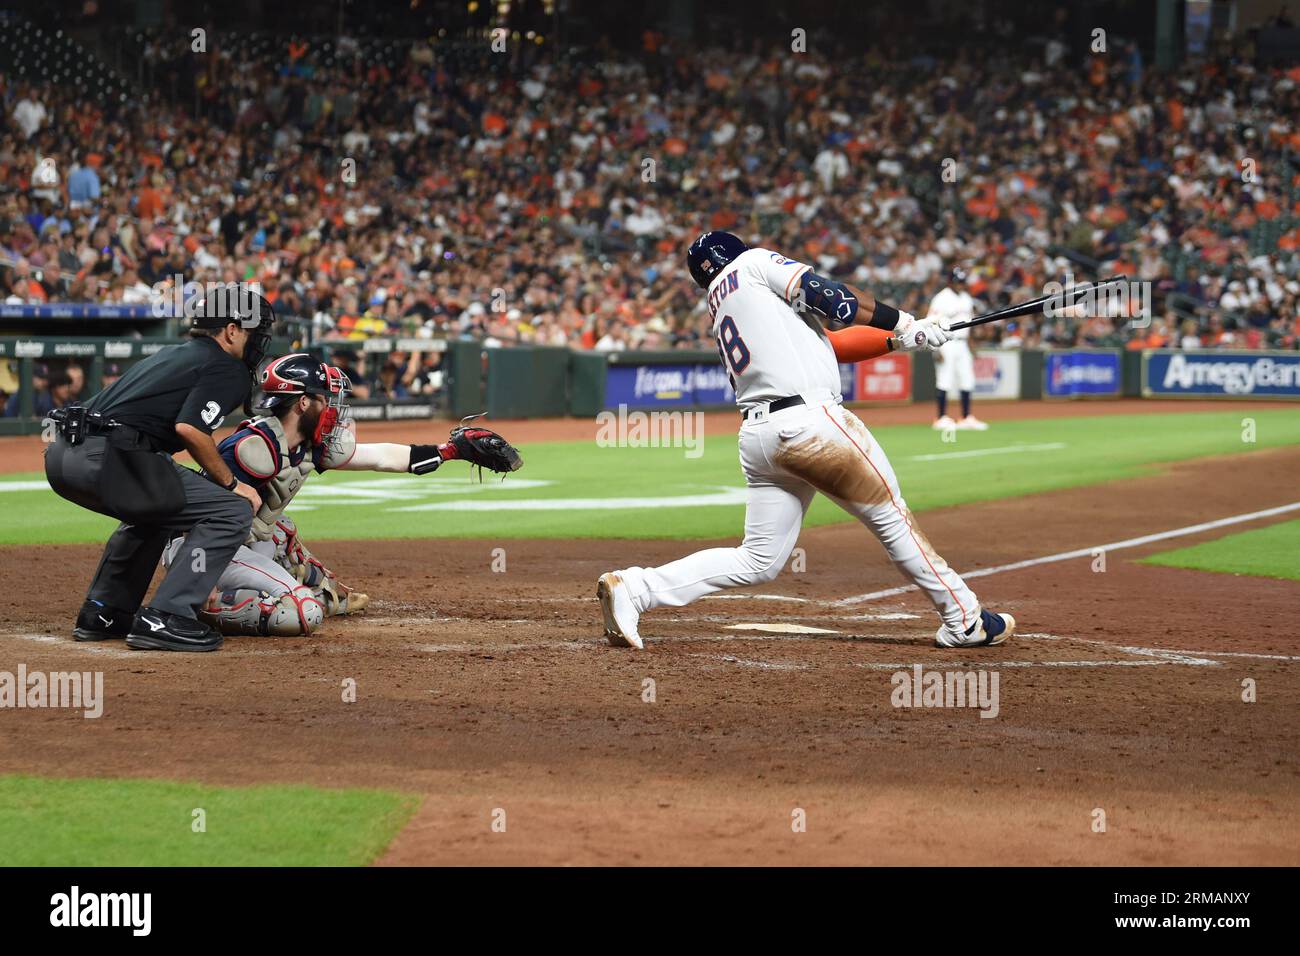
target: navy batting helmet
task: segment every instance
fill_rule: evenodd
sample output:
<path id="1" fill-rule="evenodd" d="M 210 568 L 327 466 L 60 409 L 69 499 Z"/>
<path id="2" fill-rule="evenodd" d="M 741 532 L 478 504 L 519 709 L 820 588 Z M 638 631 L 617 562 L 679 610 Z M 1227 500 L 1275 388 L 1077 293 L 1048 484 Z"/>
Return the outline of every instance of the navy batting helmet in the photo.
<path id="1" fill-rule="evenodd" d="M 953 266 L 950 273 L 950 280 L 953 285 L 962 286 L 966 284 L 968 276 L 968 270 L 962 265 L 958 264 Z"/>
<path id="2" fill-rule="evenodd" d="M 688 266 L 693 279 L 702 288 L 707 289 L 720 270 L 749 248 L 741 239 L 730 233 L 722 231 L 713 231 L 700 235 L 689 247 L 687 257 Z"/>

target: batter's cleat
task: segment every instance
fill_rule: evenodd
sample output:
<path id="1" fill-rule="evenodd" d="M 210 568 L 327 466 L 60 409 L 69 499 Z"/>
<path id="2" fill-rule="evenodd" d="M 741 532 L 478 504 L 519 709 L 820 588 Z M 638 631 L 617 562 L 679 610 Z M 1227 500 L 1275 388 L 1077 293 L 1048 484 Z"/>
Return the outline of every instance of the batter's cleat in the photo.
<path id="1" fill-rule="evenodd" d="M 639 615 L 634 606 L 627 587 L 618 574 L 610 572 L 601 576 L 598 582 L 597 594 L 604 618 L 605 634 L 611 645 L 643 649 L 643 643 L 637 629 Z"/>
<path id="2" fill-rule="evenodd" d="M 949 416 L 945 415 L 936 419 L 932 426 L 933 430 L 946 430 L 958 428 L 956 421 Z"/>
<path id="3" fill-rule="evenodd" d="M 133 615 L 129 612 L 109 607 L 97 601 L 88 600 L 83 605 L 78 615 L 73 631 L 74 638 L 81 642 L 106 640 L 126 637 L 131 628 Z"/>
<path id="4" fill-rule="evenodd" d="M 972 415 L 967 415 L 956 423 L 956 428 L 960 430 L 970 430 L 983 431 L 988 430 L 989 426 Z"/>
<path id="5" fill-rule="evenodd" d="M 979 618 L 959 639 L 955 639 L 947 627 L 941 627 L 936 634 L 936 646 L 950 648 L 963 648 L 995 646 L 1003 643 L 1012 636 L 1016 628 L 1016 622 L 1013 616 L 1003 613 L 992 613 L 982 609 Z"/>
<path id="6" fill-rule="evenodd" d="M 224 639 L 222 634 L 201 621 L 145 607 L 136 614 L 125 643 L 133 649 L 190 652 L 202 652 L 215 651 L 222 646 Z"/>

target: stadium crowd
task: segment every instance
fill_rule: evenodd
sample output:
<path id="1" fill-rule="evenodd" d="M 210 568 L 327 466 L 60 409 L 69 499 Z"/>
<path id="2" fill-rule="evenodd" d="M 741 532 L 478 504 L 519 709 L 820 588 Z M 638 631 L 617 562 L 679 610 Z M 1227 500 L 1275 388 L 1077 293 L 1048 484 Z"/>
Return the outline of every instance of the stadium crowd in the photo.
<path id="1" fill-rule="evenodd" d="M 1040 294 L 1050 280 L 1120 273 L 1152 281 L 1152 321 L 1132 323 L 1128 315 L 988 324 L 979 341 L 1012 346 L 1299 347 L 1300 334 L 1300 170 L 1288 162 L 1300 146 L 1300 69 L 1282 73 L 1224 60 L 1156 72 L 1126 43 L 1082 58 L 1051 42 L 1011 57 L 889 63 L 876 51 L 811 56 L 752 45 L 725 50 L 684 46 L 649 32 L 638 56 L 591 49 L 573 57 L 521 40 L 504 56 L 482 44 L 405 43 L 391 63 L 364 56 L 355 41 L 218 37 L 208 55 L 191 53 L 189 35 L 149 38 L 142 53 L 180 92 L 105 103 L 69 87 L 0 78 L 0 299 L 9 303 L 61 301 L 144 302 L 176 274 L 200 281 L 259 281 L 283 314 L 304 317 L 322 339 L 356 342 L 372 335 L 474 337 L 605 350 L 712 347 L 703 300 L 684 269 L 684 248 L 702 229 L 729 229 L 868 289 L 922 317 L 955 263 L 968 267 L 972 294 L 991 307 Z M 367 376 L 373 386 L 419 390 L 437 368 L 433 357 Z"/>

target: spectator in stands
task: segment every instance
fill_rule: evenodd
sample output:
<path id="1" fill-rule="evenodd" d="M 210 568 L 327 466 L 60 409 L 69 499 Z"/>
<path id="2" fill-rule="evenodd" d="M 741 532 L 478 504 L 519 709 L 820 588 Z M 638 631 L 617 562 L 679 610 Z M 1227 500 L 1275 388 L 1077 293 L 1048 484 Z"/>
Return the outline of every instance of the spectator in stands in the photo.
<path id="1" fill-rule="evenodd" d="M 616 320 L 610 320 L 605 333 L 594 345 L 595 351 L 622 351 L 628 348 L 628 338 L 626 330 L 622 323 Z"/>
<path id="2" fill-rule="evenodd" d="M 364 375 L 363 367 L 359 367 L 359 358 L 357 353 L 349 349 L 338 349 L 333 352 L 330 361 L 347 375 L 352 384 L 353 394 L 357 399 L 368 399 L 371 395 L 369 380 Z"/>
<path id="3" fill-rule="evenodd" d="M 75 402 L 81 397 L 85 384 L 85 373 L 82 367 L 73 361 L 66 366 L 65 373 L 68 380 L 67 396 L 64 402 L 59 405 L 69 402 Z"/>
<path id="4" fill-rule="evenodd" d="M 123 373 L 123 366 L 118 363 L 106 363 L 103 368 L 102 381 L 102 385 L 101 390 L 107 388 L 118 380 Z"/>
<path id="5" fill-rule="evenodd" d="M 96 169 L 85 161 L 78 153 L 74 153 L 74 160 L 72 168 L 68 175 L 66 184 L 69 208 L 76 210 L 88 209 L 102 197 L 101 184 Z"/>
<path id="6" fill-rule="evenodd" d="M 75 399 L 73 378 L 66 369 L 54 371 L 49 380 L 48 391 L 43 402 L 39 393 L 36 397 L 36 412 L 37 416 L 43 416 L 55 408 L 62 408 Z"/>
<path id="7" fill-rule="evenodd" d="M 1300 87 L 1283 72 L 1229 57 L 1188 63 L 1173 71 L 1147 69 L 1125 43 L 1083 64 L 1062 43 L 995 57 L 968 55 L 929 61 L 904 77 L 898 62 L 823 41 L 839 72 L 863 81 L 844 85 L 808 58 L 676 42 L 643 59 L 605 47 L 576 53 L 550 43 L 505 59 L 463 44 L 415 40 L 387 61 L 379 42 L 354 41 L 368 72 L 302 38 L 223 36 L 223 55 L 196 71 L 185 36 L 144 34 L 142 62 L 166 87 L 117 106 L 62 86 L 22 87 L 9 121 L 18 134 L 0 146 L 0 257 L 14 263 L 70 229 L 79 266 L 41 285 L 50 301 L 127 295 L 131 269 L 148 285 L 154 273 L 184 270 L 199 281 L 271 276 L 291 284 L 296 310 L 331 340 L 397 334 L 476 336 L 490 343 L 563 342 L 578 348 L 711 348 L 710 320 L 681 265 L 681 248 L 703 228 L 750 231 L 821 270 L 879 290 L 915 313 L 938 291 L 934 260 L 967 260 L 988 285 L 992 306 L 1035 291 L 1070 267 L 1060 252 L 1106 257 L 1082 272 L 1162 272 L 1161 298 L 1180 291 L 1177 322 L 1230 293 L 1214 276 L 1247 283 L 1243 317 L 1265 339 L 1295 342 L 1295 318 L 1272 288 L 1300 272 L 1300 230 L 1294 229 L 1294 120 L 1300 113 Z M 1116 315 L 1088 327 L 1026 319 L 1019 331 L 1023 343 L 1119 342 L 1144 334 Z M 45 154 L 68 157 L 67 198 L 45 209 L 31 196 L 31 174 Z M 1234 171 L 1248 110 L 1251 158 L 1279 175 L 1244 189 Z M 335 155 L 318 144 L 345 138 L 367 174 L 341 184 Z M 966 157 L 955 182 L 936 181 L 934 157 Z M 185 240 L 156 263 L 150 243 L 161 216 L 164 241 Z M 492 311 L 497 287 L 517 316 Z M 645 157 L 657 159 L 653 181 L 640 182 Z M 1007 89 L 1033 92 L 1009 108 Z M 0 292 L 14 294 L 2 261 Z"/>
<path id="8" fill-rule="evenodd" d="M 15 124 L 26 140 L 31 140 L 46 122 L 48 114 L 35 86 L 30 85 L 24 88 L 22 97 L 18 100 L 13 109 L 12 116 Z"/>
<path id="9" fill-rule="evenodd" d="M 407 389 L 401 380 L 398 365 L 391 360 L 385 362 L 380 370 L 371 393 L 371 398 L 402 399 L 408 397 Z"/>
<path id="10" fill-rule="evenodd" d="M 9 402 L 19 391 L 19 380 L 17 372 L 17 360 L 0 360 L 0 415 L 9 416 Z"/>
<path id="11" fill-rule="evenodd" d="M 419 363 L 411 382 L 410 389 L 411 394 L 425 396 L 435 396 L 441 391 L 444 383 L 444 377 L 441 367 L 443 353 L 432 351 L 418 353 Z"/>
<path id="12" fill-rule="evenodd" d="M 53 407 L 50 395 L 50 388 L 51 380 L 47 367 L 41 363 L 34 363 L 32 377 L 33 411 L 36 416 L 45 416 Z M 20 392 L 16 391 L 7 399 L 4 413 L 6 417 L 18 417 L 21 412 Z"/>

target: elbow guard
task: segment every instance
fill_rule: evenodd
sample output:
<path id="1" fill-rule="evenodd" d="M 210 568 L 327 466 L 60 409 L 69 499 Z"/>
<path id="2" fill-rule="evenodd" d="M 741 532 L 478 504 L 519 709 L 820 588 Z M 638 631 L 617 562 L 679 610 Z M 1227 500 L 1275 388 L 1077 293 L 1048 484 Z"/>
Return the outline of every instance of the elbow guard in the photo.
<path id="1" fill-rule="evenodd" d="M 816 274 L 809 270 L 802 275 L 795 305 L 797 311 L 801 311 L 798 302 L 802 300 L 803 306 L 827 320 L 832 328 L 838 328 L 852 324 L 856 318 L 859 304 L 853 293 L 842 283 Z"/>

